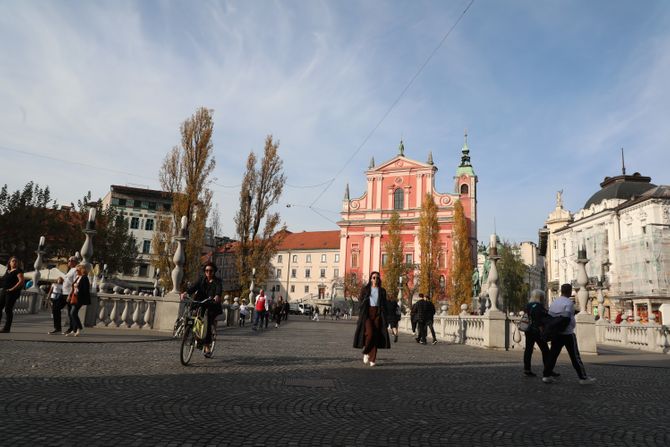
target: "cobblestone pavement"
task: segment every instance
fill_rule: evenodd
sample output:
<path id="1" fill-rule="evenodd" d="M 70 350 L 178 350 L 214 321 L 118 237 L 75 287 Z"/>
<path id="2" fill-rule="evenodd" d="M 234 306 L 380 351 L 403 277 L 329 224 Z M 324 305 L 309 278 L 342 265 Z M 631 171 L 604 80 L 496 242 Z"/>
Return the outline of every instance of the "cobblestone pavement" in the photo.
<path id="1" fill-rule="evenodd" d="M 352 348 L 353 321 L 314 322 L 292 317 L 288 324 L 257 333 L 235 329 L 223 331 L 213 359 L 197 355 L 191 366 L 181 367 L 178 357 L 179 344 L 175 340 L 126 343 L 55 343 L 0 340 L 0 445 L 138 445 L 319 446 L 323 445 L 410 446 L 442 445 L 499 446 L 509 445 L 554 446 L 593 445 L 670 446 L 670 418 L 668 411 L 670 376 L 668 368 L 617 366 L 587 362 L 587 371 L 599 380 L 594 386 L 580 386 L 567 358 L 562 358 L 557 369 L 562 375 L 558 383 L 546 385 L 538 378 L 523 378 L 520 352 L 491 351 L 459 345 L 442 344 L 421 346 L 406 334 L 390 350 L 380 351 L 377 367 L 364 366 L 360 352 Z M 540 355 L 535 353 L 534 369 L 540 372 Z"/>

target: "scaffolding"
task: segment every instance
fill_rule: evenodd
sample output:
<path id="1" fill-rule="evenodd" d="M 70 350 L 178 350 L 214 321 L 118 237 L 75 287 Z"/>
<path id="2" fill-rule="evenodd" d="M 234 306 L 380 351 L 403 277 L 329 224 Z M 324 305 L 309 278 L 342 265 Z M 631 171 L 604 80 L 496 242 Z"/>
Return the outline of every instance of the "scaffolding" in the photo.
<path id="1" fill-rule="evenodd" d="M 670 227 L 658 225 L 648 225 L 644 234 L 624 240 L 616 241 L 614 245 L 616 257 L 616 273 L 611 280 L 611 287 L 622 297 L 670 297 Z"/>

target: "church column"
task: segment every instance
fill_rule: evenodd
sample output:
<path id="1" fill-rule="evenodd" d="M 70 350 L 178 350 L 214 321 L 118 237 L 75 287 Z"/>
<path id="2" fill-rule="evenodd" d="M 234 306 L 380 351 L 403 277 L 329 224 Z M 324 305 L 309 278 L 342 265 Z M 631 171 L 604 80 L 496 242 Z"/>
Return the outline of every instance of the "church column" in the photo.
<path id="1" fill-rule="evenodd" d="M 391 185 L 388 189 L 388 205 L 387 209 L 392 210 L 394 209 L 394 187 L 392 186 Z"/>
<path id="2" fill-rule="evenodd" d="M 367 179 L 367 186 L 366 205 L 366 209 L 370 210 L 373 206 L 373 179 L 369 177 Z"/>
<path id="3" fill-rule="evenodd" d="M 380 271 L 380 267 L 381 245 L 381 235 L 377 234 L 372 236 L 373 237 L 372 246 L 372 254 L 371 252 L 372 260 L 372 271 Z"/>
<path id="4" fill-rule="evenodd" d="M 383 184 L 382 179 L 383 179 L 382 175 L 378 175 L 376 178 L 376 208 L 380 210 L 383 208 L 382 201 L 382 195 L 383 193 L 382 188 Z"/>
<path id="5" fill-rule="evenodd" d="M 423 185 L 425 174 L 421 173 L 420 173 L 416 175 L 415 180 L 416 178 L 417 191 L 416 208 L 420 208 L 421 206 L 424 193 L 423 192 Z"/>
<path id="6" fill-rule="evenodd" d="M 371 234 L 366 233 L 364 237 L 363 250 L 363 265 L 362 263 L 363 271 L 363 277 L 362 279 L 364 283 L 366 282 L 370 272 L 371 247 Z"/>
<path id="7" fill-rule="evenodd" d="M 404 192 L 403 190 L 404 195 L 404 199 L 403 208 L 405 210 L 409 209 L 410 194 L 411 190 L 411 185 L 410 187 L 409 185 L 404 187 Z"/>

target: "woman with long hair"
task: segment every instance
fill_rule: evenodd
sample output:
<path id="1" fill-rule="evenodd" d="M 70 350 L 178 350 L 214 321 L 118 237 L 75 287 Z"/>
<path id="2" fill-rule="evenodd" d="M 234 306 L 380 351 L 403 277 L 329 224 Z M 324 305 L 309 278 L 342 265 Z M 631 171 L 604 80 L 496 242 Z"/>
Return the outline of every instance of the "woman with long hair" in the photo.
<path id="1" fill-rule="evenodd" d="M 79 336 L 83 327 L 82 323 L 79 317 L 79 311 L 82 306 L 90 304 L 90 282 L 88 276 L 88 270 L 85 264 L 79 264 L 76 268 L 77 276 L 73 284 L 71 293 L 67 300 L 69 305 L 68 311 L 70 318 L 70 323 L 68 331 L 64 334 L 68 336 L 72 335 Z"/>
<path id="2" fill-rule="evenodd" d="M 391 345 L 390 338 L 387 329 L 387 323 L 384 310 L 388 308 L 386 291 L 382 286 L 381 276 L 379 272 L 373 271 L 370 275 L 368 283 L 361 290 L 359 297 L 359 303 L 360 307 L 359 316 L 355 333 L 353 347 L 359 349 L 363 349 L 363 362 L 373 367 L 377 364 L 377 349 L 389 349 Z"/>
<path id="3" fill-rule="evenodd" d="M 10 333 L 13 317 L 13 312 L 14 306 L 22 291 L 24 284 L 24 279 L 23 272 L 19 267 L 19 261 L 17 257 L 11 257 L 8 263 L 6 272 L 1 283 L 4 290 L 0 295 L 0 321 L 1 321 L 3 308 L 6 315 L 4 328 L 0 330 L 3 333 Z"/>

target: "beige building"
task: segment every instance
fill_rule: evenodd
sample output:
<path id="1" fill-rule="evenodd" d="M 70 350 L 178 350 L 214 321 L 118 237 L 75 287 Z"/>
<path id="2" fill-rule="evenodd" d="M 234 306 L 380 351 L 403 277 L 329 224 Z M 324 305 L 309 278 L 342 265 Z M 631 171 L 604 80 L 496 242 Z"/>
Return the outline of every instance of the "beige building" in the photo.
<path id="1" fill-rule="evenodd" d="M 540 231 L 540 244 L 542 251 L 546 252 L 546 272 L 550 299 L 557 296 L 559 285 L 566 282 L 573 282 L 577 276 L 578 265 L 576 261 L 579 249 L 585 247 L 589 261 L 586 265 L 591 298 L 595 297 L 598 288 L 602 286 L 605 297 L 605 318 L 614 318 L 617 311 L 622 310 L 624 314 L 639 315 L 643 321 L 647 319 L 650 312 L 658 315 L 659 305 L 670 302 L 670 186 L 665 185 L 657 186 L 651 183 L 651 178 L 638 174 L 626 175 L 624 167 L 622 175 L 607 178 L 600 184 L 601 189 L 591 196 L 582 209 L 573 214 L 563 207 L 561 191 L 557 196 L 556 206 Z M 598 303 L 591 299 L 586 311 L 593 312 Z"/>
<path id="2" fill-rule="evenodd" d="M 126 286 L 140 290 L 153 291 L 155 270 L 151 263 L 153 238 L 159 217 L 169 216 L 172 204 L 172 194 L 163 191 L 116 185 L 111 185 L 110 190 L 102 200 L 103 207 L 114 207 L 122 216 L 128 220 L 129 230 L 136 240 L 139 254 L 137 261 L 137 266 L 132 275 L 115 274 L 114 278 Z"/>
<path id="3" fill-rule="evenodd" d="M 271 259 L 272 275 L 266 282 L 265 287 L 266 294 L 276 297 L 282 296 L 292 302 L 303 302 L 315 305 L 329 305 L 333 297 L 342 295 L 341 286 L 343 273 L 341 269 L 340 246 L 340 230 L 295 233 L 287 232 L 275 256 Z"/>

